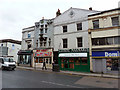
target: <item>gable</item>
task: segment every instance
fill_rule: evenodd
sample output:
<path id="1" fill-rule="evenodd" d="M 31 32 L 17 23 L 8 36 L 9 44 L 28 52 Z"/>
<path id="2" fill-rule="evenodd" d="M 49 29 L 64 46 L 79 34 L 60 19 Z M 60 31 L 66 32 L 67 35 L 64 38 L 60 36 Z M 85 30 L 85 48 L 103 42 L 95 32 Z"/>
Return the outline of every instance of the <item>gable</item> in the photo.
<path id="1" fill-rule="evenodd" d="M 88 10 L 73 8 L 71 8 L 67 10 L 59 16 L 54 19 L 54 25 L 64 24 L 70 22 L 80 21 L 84 19 L 87 19 L 88 15 L 89 14 L 95 12 L 95 11 Z"/>

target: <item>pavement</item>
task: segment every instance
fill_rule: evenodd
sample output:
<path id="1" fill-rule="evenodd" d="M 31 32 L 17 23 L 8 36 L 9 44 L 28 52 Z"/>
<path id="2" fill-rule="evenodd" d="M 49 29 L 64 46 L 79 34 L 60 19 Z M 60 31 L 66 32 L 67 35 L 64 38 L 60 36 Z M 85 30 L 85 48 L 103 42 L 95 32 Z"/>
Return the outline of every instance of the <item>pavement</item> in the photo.
<path id="1" fill-rule="evenodd" d="M 106 73 L 108 74 L 95 73 L 90 73 L 82 72 L 68 71 L 63 71 L 59 70 L 61 71 L 56 73 L 60 73 L 73 75 L 78 75 L 82 76 L 80 75 L 85 76 L 97 77 L 110 78 L 120 79 L 120 76 L 118 74 L 114 74 Z M 33 70 L 37 71 L 48 72 L 55 72 L 50 69 L 44 70 L 43 70 L 40 68 L 26 67 L 21 66 L 17 66 L 18 69 L 22 69 L 31 70 L 35 71 Z"/>

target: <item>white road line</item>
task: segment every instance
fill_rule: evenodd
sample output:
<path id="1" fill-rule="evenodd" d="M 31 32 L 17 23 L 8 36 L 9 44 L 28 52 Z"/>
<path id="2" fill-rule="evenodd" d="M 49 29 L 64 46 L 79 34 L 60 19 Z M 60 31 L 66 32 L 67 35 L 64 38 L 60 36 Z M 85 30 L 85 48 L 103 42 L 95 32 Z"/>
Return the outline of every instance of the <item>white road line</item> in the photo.
<path id="1" fill-rule="evenodd" d="M 66 85 L 57 83 L 45 81 L 40 81 L 43 83 L 47 83 L 57 85 L 70 87 L 77 88 L 85 88 L 83 87 L 79 87 L 70 85 Z"/>

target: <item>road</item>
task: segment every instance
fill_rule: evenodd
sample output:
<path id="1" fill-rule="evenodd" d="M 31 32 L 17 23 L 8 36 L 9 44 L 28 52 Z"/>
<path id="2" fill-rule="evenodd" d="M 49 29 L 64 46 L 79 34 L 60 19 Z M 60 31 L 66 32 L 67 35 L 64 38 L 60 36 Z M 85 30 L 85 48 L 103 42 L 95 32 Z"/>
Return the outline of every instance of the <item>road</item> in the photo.
<path id="1" fill-rule="evenodd" d="M 21 69 L 17 69 L 16 71 L 2 71 L 2 88 L 110 88 L 112 85 L 112 88 L 117 88 L 118 86 L 118 81 L 117 79 L 103 78 L 93 77 L 83 76 L 71 75 L 55 72 L 47 72 L 37 71 L 33 71 Z"/>

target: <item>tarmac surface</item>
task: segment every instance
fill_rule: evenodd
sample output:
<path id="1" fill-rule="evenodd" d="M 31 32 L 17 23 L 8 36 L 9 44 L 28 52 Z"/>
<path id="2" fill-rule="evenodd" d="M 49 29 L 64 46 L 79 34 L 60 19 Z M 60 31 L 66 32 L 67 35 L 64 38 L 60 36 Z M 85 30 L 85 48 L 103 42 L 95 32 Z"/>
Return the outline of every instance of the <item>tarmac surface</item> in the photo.
<path id="1" fill-rule="evenodd" d="M 95 77 L 92 76 L 84 75 L 71 74 L 60 72 L 53 72 L 50 70 L 34 70 L 21 68 L 17 68 L 16 71 L 2 71 L 2 88 L 118 88 L 118 80 L 120 79 L 112 78 Z"/>

